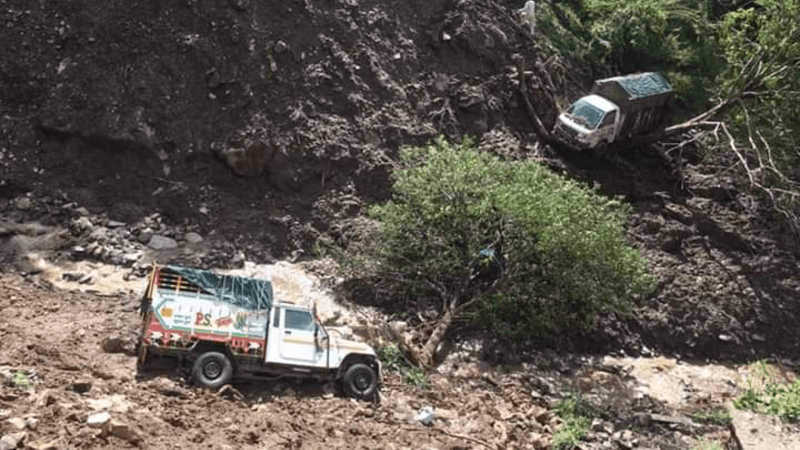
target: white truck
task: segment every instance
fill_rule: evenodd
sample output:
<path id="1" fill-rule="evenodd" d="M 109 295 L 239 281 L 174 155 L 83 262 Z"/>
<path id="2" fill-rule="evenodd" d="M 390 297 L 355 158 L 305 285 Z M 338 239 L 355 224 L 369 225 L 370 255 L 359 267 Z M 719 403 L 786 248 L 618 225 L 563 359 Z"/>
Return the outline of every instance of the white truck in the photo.
<path id="1" fill-rule="evenodd" d="M 629 140 L 636 136 L 643 136 L 654 132 L 664 126 L 674 94 L 671 86 L 663 76 L 654 72 L 649 72 L 596 80 L 590 94 L 577 100 L 565 111 L 558 116 L 552 133 L 558 140 L 570 147 L 581 149 L 597 148 L 614 142 Z"/>
<path id="2" fill-rule="evenodd" d="M 337 338 L 329 333 L 318 318 L 316 308 L 273 301 L 272 286 L 267 280 L 218 274 L 208 271 L 175 266 L 154 265 L 148 277 L 142 299 L 142 322 L 139 363 L 145 367 L 153 355 L 174 356 L 189 369 L 195 383 L 217 390 L 235 377 L 268 380 L 288 377 L 337 382 L 346 395 L 362 399 L 373 398 L 379 386 L 381 365 L 374 350 L 366 344 Z"/>

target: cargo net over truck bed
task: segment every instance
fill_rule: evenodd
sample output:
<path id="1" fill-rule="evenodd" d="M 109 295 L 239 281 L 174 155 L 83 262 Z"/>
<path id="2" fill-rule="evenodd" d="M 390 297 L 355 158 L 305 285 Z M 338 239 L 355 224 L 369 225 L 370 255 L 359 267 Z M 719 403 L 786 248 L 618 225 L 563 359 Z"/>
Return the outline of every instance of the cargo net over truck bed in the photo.
<path id="1" fill-rule="evenodd" d="M 225 302 L 238 307 L 250 310 L 265 310 L 271 308 L 273 296 L 272 286 L 269 281 L 255 278 L 217 274 L 207 270 L 193 269 L 177 266 L 156 266 L 153 270 L 154 281 L 152 285 L 157 288 L 187 294 L 204 294 L 213 296 L 215 300 Z"/>

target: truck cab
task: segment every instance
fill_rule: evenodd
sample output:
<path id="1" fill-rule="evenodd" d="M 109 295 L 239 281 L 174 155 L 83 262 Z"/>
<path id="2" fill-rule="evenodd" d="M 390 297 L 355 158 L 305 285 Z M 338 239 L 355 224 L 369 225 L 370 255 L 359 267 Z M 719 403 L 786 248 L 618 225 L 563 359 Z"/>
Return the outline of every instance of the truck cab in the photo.
<path id="1" fill-rule="evenodd" d="M 580 148 L 596 148 L 602 143 L 612 143 L 615 139 L 621 122 L 619 106 L 598 95 L 592 94 L 579 99 L 575 102 L 564 112 L 558 116 L 555 128 L 556 135 L 568 143 Z"/>
<path id="2" fill-rule="evenodd" d="M 236 378 L 271 380 L 287 377 L 338 383 L 345 394 L 359 398 L 370 398 L 375 395 L 380 381 L 380 363 L 374 350 L 366 344 L 342 339 L 327 330 L 312 307 L 273 300 L 271 285 L 267 280 L 216 274 L 207 271 L 173 266 L 153 266 L 142 297 L 142 326 L 140 348 L 140 365 L 145 366 L 153 355 L 174 357 L 190 371 L 194 382 L 216 390 Z"/>

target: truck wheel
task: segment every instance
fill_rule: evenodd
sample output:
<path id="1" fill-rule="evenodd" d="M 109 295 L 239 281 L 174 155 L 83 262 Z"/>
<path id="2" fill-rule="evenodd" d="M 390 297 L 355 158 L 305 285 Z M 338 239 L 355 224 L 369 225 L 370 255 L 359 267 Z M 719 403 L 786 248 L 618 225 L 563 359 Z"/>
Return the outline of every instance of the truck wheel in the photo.
<path id="1" fill-rule="evenodd" d="M 231 362 L 224 354 L 216 352 L 208 352 L 201 355 L 195 362 L 192 369 L 192 374 L 195 382 L 205 387 L 215 390 L 220 388 L 231 381 L 233 373 L 233 368 Z"/>
<path id="2" fill-rule="evenodd" d="M 373 397 L 377 390 L 378 382 L 378 378 L 374 370 L 370 367 L 364 364 L 355 364 L 347 369 L 342 379 L 343 389 L 346 395 L 361 399 L 369 399 Z"/>

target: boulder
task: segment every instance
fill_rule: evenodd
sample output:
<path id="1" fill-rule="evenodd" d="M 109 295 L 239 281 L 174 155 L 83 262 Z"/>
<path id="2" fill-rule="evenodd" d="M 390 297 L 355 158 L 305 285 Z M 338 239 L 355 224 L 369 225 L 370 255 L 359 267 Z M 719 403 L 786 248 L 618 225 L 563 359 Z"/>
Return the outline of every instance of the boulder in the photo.
<path id="1" fill-rule="evenodd" d="M 203 241 L 203 237 L 198 234 L 199 233 L 189 232 L 184 235 L 184 238 L 188 244 L 195 244 L 199 243 Z"/>
<path id="2" fill-rule="evenodd" d="M 129 425 L 124 423 L 117 420 L 111 420 L 108 430 L 109 434 L 123 439 L 132 443 L 136 443 L 141 442 L 142 438 L 139 432 L 134 428 Z"/>
<path id="3" fill-rule="evenodd" d="M 155 250 L 168 250 L 178 248 L 178 243 L 173 239 L 159 235 L 153 235 L 148 243 L 148 247 Z"/>
<path id="4" fill-rule="evenodd" d="M 18 447 L 20 443 L 24 441 L 27 435 L 25 432 L 19 432 L 17 433 L 12 433 L 4 435 L 0 440 L 0 450 L 12 450 Z"/>
<path id="5" fill-rule="evenodd" d="M 25 429 L 26 428 L 26 424 L 24 419 L 18 417 L 14 417 L 7 420 L 7 422 L 10 426 L 12 430 L 16 431 L 20 431 Z"/>

